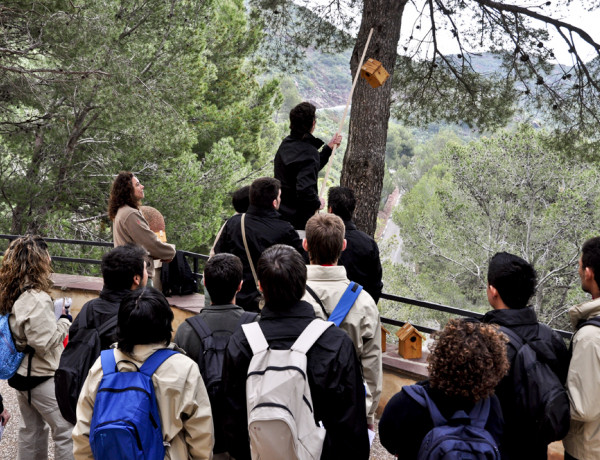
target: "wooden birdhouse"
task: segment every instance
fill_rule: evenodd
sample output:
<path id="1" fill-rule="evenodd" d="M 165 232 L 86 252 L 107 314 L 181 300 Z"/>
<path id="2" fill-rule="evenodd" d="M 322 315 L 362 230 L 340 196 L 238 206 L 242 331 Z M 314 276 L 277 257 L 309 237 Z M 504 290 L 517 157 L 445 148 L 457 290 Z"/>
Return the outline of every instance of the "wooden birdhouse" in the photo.
<path id="1" fill-rule="evenodd" d="M 385 328 L 381 324 L 381 346 L 382 352 L 386 352 L 387 336 L 387 335 L 391 333 Z"/>
<path id="2" fill-rule="evenodd" d="M 399 340 L 398 349 L 398 354 L 406 359 L 421 358 L 422 356 L 422 343 L 425 338 L 414 326 L 407 322 L 396 333 Z"/>
<path id="3" fill-rule="evenodd" d="M 371 87 L 376 88 L 382 86 L 389 76 L 389 74 L 379 61 L 369 58 L 364 64 L 361 69 L 361 77 L 367 80 Z"/>

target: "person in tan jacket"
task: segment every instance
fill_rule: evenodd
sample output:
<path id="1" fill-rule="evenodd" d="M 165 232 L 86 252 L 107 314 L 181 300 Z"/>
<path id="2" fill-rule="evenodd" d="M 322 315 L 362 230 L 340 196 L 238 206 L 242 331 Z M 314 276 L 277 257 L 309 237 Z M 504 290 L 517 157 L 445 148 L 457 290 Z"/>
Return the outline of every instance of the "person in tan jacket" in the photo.
<path id="1" fill-rule="evenodd" d="M 71 434 L 73 426 L 61 416 L 55 396 L 54 374 L 58 366 L 64 340 L 71 324 L 71 317 L 63 313 L 57 322 L 54 312 L 54 305 L 48 292 L 52 283 L 50 279 L 51 261 L 46 242 L 39 236 L 28 235 L 12 241 L 5 253 L 0 272 L 0 314 L 9 314 L 9 324 L 17 349 L 27 353 L 15 375 L 8 380 L 9 385 L 17 390 L 17 398 L 21 414 L 21 424 L 19 430 L 17 460 L 48 459 L 48 427 L 50 427 L 55 445 L 55 459 L 72 459 L 72 447 Z"/>
<path id="2" fill-rule="evenodd" d="M 317 214 L 309 219 L 306 225 L 306 237 L 303 241 L 303 247 L 308 252 L 310 264 L 307 268 L 307 288 L 303 300 L 311 303 L 317 316 L 327 320 L 335 308 L 350 283 L 344 266 L 336 265 L 341 253 L 346 247 L 344 222 L 339 217 L 331 214 Z M 367 423 L 370 429 L 374 429 L 374 418 L 382 390 L 382 370 L 381 325 L 379 312 L 373 299 L 364 289 L 359 295 L 345 318 L 340 324 L 340 328 L 346 331 L 354 343 L 357 354 L 362 365 L 363 374 L 367 388 Z"/>
<path id="3" fill-rule="evenodd" d="M 565 449 L 565 460 L 584 460 L 600 458 L 600 405 L 598 401 L 600 394 L 600 287 L 596 274 L 600 274 L 600 236 L 588 240 L 584 243 L 579 264 L 579 273 L 582 289 L 591 295 L 591 300 L 572 307 L 568 311 L 571 322 L 576 331 L 572 339 L 572 355 L 567 378 L 567 388 L 571 409 L 571 423 L 569 432 L 563 442 Z M 585 323 L 590 320 L 599 321 L 593 324 Z"/>
<path id="4" fill-rule="evenodd" d="M 185 355 L 178 353 L 165 360 L 152 376 L 165 446 L 165 459 L 174 460 L 201 459 L 211 459 L 214 442 L 214 433 L 210 402 L 202 379 L 197 364 Z M 165 297 L 154 288 L 144 288 L 130 293 L 122 300 L 118 315 L 118 341 L 114 353 L 119 372 L 135 371 L 135 367 L 140 368 L 146 359 L 159 349 L 164 348 L 178 349 L 170 341 L 172 330 L 173 313 Z M 77 423 L 73 432 L 73 450 L 76 459 L 93 459 L 89 438 L 96 394 L 103 376 L 100 357 L 92 367 L 82 389 L 77 406 Z"/>
<path id="5" fill-rule="evenodd" d="M 132 172 L 119 172 L 113 183 L 109 200 L 108 211 L 109 218 L 113 221 L 113 241 L 115 247 L 130 243 L 142 246 L 147 250 L 151 258 L 148 265 L 148 276 L 155 287 L 160 288 L 160 277 L 158 273 L 154 274 L 156 268 L 162 267 L 161 262 L 170 262 L 174 257 L 176 252 L 174 245 L 162 242 L 150 228 L 140 209 L 141 202 L 144 197 L 144 187 Z"/>

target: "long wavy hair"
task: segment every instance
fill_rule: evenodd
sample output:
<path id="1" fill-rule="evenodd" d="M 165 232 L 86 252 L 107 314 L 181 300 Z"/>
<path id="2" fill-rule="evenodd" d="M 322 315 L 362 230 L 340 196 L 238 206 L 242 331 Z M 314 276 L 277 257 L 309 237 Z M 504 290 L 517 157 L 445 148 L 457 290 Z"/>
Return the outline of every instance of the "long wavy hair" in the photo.
<path id="1" fill-rule="evenodd" d="M 509 365 L 506 354 L 506 344 L 507 338 L 499 331 L 497 326 L 475 322 L 454 319 L 449 321 L 445 328 L 436 334 L 436 340 L 430 348 L 431 352 L 429 356 L 429 370 L 431 387 L 439 389 L 448 396 L 466 398 L 476 402 L 493 394 L 495 387 L 509 369 Z"/>
<path id="2" fill-rule="evenodd" d="M 0 270 L 0 314 L 7 314 L 11 312 L 14 303 L 22 293 L 30 289 L 48 292 L 53 284 L 49 277 L 52 271 L 48 247 L 44 239 L 36 235 L 26 235 L 11 242 L 5 253 Z"/>
<path id="3" fill-rule="evenodd" d="M 109 219 L 114 220 L 118 211 L 122 206 L 127 205 L 137 209 L 139 208 L 137 200 L 134 195 L 134 188 L 132 182 L 134 176 L 133 172 L 123 171 L 118 174 L 113 183 L 109 199 L 108 208 Z"/>

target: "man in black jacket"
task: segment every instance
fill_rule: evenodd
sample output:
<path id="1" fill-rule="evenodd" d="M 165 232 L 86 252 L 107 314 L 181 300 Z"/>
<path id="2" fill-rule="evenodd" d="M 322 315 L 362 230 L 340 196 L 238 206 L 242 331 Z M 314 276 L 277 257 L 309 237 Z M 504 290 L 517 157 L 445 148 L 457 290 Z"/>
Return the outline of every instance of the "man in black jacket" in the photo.
<path id="1" fill-rule="evenodd" d="M 101 268 L 104 284 L 98 298 L 86 302 L 72 324 L 69 330 L 69 337 L 74 337 L 79 329 L 82 319 L 86 317 L 87 328 L 99 328 L 106 322 L 112 318 L 116 318 L 121 300 L 130 291 L 145 286 L 148 278 L 146 263 L 147 252 L 144 248 L 131 244 L 116 247 L 102 257 Z M 102 349 L 108 349 L 112 343 L 116 342 L 116 323 L 112 332 L 101 337 Z"/>
<path id="2" fill-rule="evenodd" d="M 318 173 L 327 163 L 332 152 L 334 145 L 340 145 L 342 138 L 340 134 L 336 134 L 325 147 L 323 141 L 312 135 L 316 125 L 316 107 L 308 102 L 301 102 L 290 111 L 290 135 L 285 138 L 280 145 L 274 160 L 274 175 L 281 183 L 282 190 L 280 211 L 282 218 L 288 221 L 298 230 L 303 230 L 308 219 L 324 206 L 324 200 L 318 196 L 317 179 Z"/>
<path id="3" fill-rule="evenodd" d="M 530 344 L 539 341 L 541 346 L 535 346 L 536 350 L 543 350 L 545 360 L 564 385 L 567 376 L 569 361 L 568 351 L 562 338 L 546 326 L 538 322 L 536 314 L 532 307 L 528 307 L 528 303 L 535 290 L 536 282 L 536 273 L 533 267 L 520 257 L 504 252 L 494 254 L 489 264 L 487 296 L 493 310 L 484 315 L 482 322 L 496 324 L 511 330 Z M 507 355 L 511 367 L 508 374 L 496 388 L 496 394 L 500 401 L 506 425 L 502 449 L 503 459 L 519 459 L 542 460 L 547 458 L 547 445 L 536 444 L 532 441 L 534 430 L 539 427 L 525 425 L 526 421 L 517 413 L 515 403 L 515 390 L 513 380 L 515 356 L 520 345 L 515 343 L 513 338 L 506 334 L 509 339 Z"/>
<path id="4" fill-rule="evenodd" d="M 356 205 L 356 200 L 353 190 L 343 187 L 333 187 L 328 190 L 328 212 L 337 215 L 343 220 L 345 227 L 345 239 L 347 243 L 346 249 L 342 253 L 337 264 L 344 266 L 349 280 L 359 283 L 371 296 L 377 304 L 382 291 L 382 269 L 378 246 L 374 239 L 364 232 L 358 230 L 352 218 Z"/>
<path id="5" fill-rule="evenodd" d="M 315 423 L 322 422 L 327 431 L 321 459 L 346 459 L 365 460 L 369 458 L 369 445 L 365 412 L 365 393 L 359 363 L 352 341 L 346 333 L 339 328 L 329 327 L 307 353 L 307 375 L 313 403 Z M 315 317 L 314 308 L 308 303 L 300 300 L 305 292 L 307 272 L 305 261 L 292 247 L 277 244 L 265 251 L 258 262 L 257 271 L 259 280 L 266 302 L 258 322 L 271 350 L 288 350 L 302 332 Z M 228 450 L 236 460 L 249 460 L 250 456 L 246 401 L 246 377 L 253 353 L 243 331 L 239 330 L 231 336 L 225 356 L 223 371 L 223 383 L 226 400 L 225 422 L 224 429 Z"/>
<path id="6" fill-rule="evenodd" d="M 231 254 L 224 253 L 214 255 L 205 265 L 203 281 L 211 299 L 211 305 L 203 308 L 196 317 L 187 319 L 178 328 L 173 342 L 183 349 L 190 358 L 198 363 L 202 377 L 207 388 L 212 410 L 215 433 L 215 442 L 213 452 L 213 460 L 226 460 L 231 458 L 224 447 L 221 418 L 224 414 L 222 386 L 214 374 L 222 375 L 222 368 L 215 369 L 211 368 L 211 352 L 222 357 L 224 350 L 221 346 L 226 344 L 230 335 L 239 328 L 241 324 L 255 321 L 259 318 L 257 314 L 245 312 L 241 307 L 235 305 L 236 295 L 241 288 L 243 271 L 242 263 L 239 258 Z M 197 323 L 210 330 L 200 329 L 203 334 L 199 335 L 195 329 L 199 327 Z M 211 341 L 214 345 L 215 349 L 209 350 Z M 201 336 L 206 337 L 206 343 Z"/>
<path id="7" fill-rule="evenodd" d="M 272 245 L 280 243 L 292 246 L 302 255 L 304 254 L 301 241 L 297 233 L 289 222 L 281 219 L 278 211 L 281 200 L 281 185 L 277 179 L 265 177 L 254 180 L 250 187 L 250 205 L 246 213 L 234 215 L 227 221 L 215 246 L 214 253 L 229 253 L 237 256 L 242 260 L 244 276 L 242 288 L 236 297 L 236 304 L 248 311 L 258 312 L 260 296 L 253 273 L 259 258 L 263 251 Z M 246 247 L 242 230 L 242 223 L 245 231 Z"/>

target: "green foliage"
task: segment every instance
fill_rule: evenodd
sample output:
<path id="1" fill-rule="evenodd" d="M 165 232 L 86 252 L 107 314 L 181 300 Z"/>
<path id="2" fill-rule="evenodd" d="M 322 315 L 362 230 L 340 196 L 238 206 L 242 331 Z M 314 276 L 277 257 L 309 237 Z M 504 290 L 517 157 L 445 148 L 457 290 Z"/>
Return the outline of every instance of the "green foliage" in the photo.
<path id="1" fill-rule="evenodd" d="M 225 137 L 233 138 L 236 149 L 243 153 L 244 157 L 256 165 L 262 165 L 272 153 L 265 150 L 261 139 L 265 131 L 270 129 L 272 113 L 277 110 L 282 101 L 278 88 L 279 82 L 275 79 L 269 79 L 260 85 L 256 79 L 265 72 L 266 61 L 255 56 L 263 37 L 261 29 L 252 21 L 248 21 L 243 0 L 216 1 L 206 32 L 207 36 L 211 38 L 209 43 L 210 53 L 208 61 L 214 72 L 214 78 L 209 84 L 205 97 L 192 110 L 191 117 L 194 121 L 198 139 L 194 150 L 201 159 L 214 143 Z"/>
<path id="2" fill-rule="evenodd" d="M 534 265 L 538 273 L 537 295 L 532 302 L 542 319 L 556 326 L 568 327 L 562 315 L 578 288 L 576 265 L 580 243 L 596 232 L 598 219 L 596 187 L 600 184 L 600 174 L 594 169 L 583 169 L 577 161 L 563 158 L 544 144 L 545 134 L 521 125 L 515 132 L 507 132 L 463 146 L 453 145 L 444 152 L 442 163 L 430 169 L 404 197 L 394 217 L 404 238 L 404 255 L 421 281 L 424 275 L 435 280 L 434 291 L 443 297 L 456 290 L 470 305 L 486 307 L 485 292 L 488 260 L 495 252 L 506 251 L 519 255 Z"/>
<path id="3" fill-rule="evenodd" d="M 262 164 L 273 147 L 275 126 L 269 118 L 280 102 L 276 79 L 257 84 L 257 75 L 263 72 L 264 64 L 253 57 L 262 36 L 254 23 L 248 21 L 242 0 L 186 2 L 124 2 L 106 0 L 95 2 L 67 2 L 12 1 L 9 9 L 3 9 L 3 27 L 0 31 L 0 184 L 0 227 L 6 232 L 36 231 L 48 236 L 111 240 L 110 226 L 105 212 L 112 179 L 119 170 L 133 170 L 147 187 L 147 203 L 164 213 L 170 242 L 192 251 L 210 244 L 223 217 L 230 213 L 227 195 L 249 171 L 247 163 Z"/>

